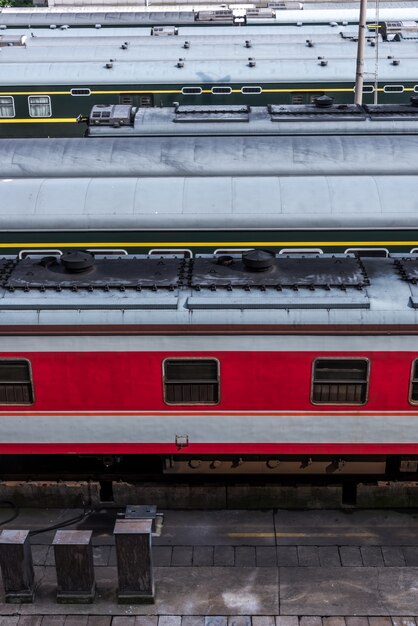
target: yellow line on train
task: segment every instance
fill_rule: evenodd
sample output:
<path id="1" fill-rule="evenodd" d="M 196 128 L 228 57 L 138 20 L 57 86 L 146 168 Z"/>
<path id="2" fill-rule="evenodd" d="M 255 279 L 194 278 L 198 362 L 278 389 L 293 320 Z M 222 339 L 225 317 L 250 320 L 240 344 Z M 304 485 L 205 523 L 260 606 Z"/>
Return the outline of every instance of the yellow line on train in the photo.
<path id="1" fill-rule="evenodd" d="M 185 247 L 219 247 L 230 248 L 256 246 L 280 246 L 292 248 L 323 246 L 327 247 L 332 246 L 374 246 L 418 246 L 418 241 L 360 241 L 355 241 L 232 241 L 132 241 L 100 241 L 86 242 L 88 241 L 38 242 L 34 243 L 30 242 L 0 243 L 0 247 L 5 248 L 29 248 L 42 248 L 54 246 L 62 248 L 68 248 L 76 246 L 87 246 L 90 248 L 122 246 L 126 248 L 164 248 L 168 246 Z"/>
<path id="2" fill-rule="evenodd" d="M 0 124 L 4 124 L 8 123 L 12 124 L 21 123 L 74 123 L 78 122 L 76 118 L 11 118 L 7 119 L 0 119 Z"/>
<path id="3" fill-rule="evenodd" d="M 212 247 L 225 248 L 271 246 L 276 247 L 304 247 L 309 248 L 322 246 L 327 247 L 333 246 L 338 247 L 362 247 L 391 246 L 395 245 L 400 246 L 418 246 L 418 240 L 414 241 L 401 241 L 328 241 L 324 242 L 306 241 L 299 242 L 291 241 L 283 241 L 229 242 L 219 241 L 171 242 L 101 242 L 79 242 L 26 242 L 0 243 L 0 247 L 5 248 L 46 248 L 55 247 L 64 248 L 81 246 L 86 247 L 108 247 L 110 248 L 121 247 L 129 248 L 134 247 L 149 248 Z"/>

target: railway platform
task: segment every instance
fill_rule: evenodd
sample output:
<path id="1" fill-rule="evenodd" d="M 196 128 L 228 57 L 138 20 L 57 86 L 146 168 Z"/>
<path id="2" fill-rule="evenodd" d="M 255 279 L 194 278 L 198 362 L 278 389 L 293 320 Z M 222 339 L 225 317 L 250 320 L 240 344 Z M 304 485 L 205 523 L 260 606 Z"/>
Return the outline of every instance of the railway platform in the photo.
<path id="1" fill-rule="evenodd" d="M 250 511 L 246 510 L 194 511 L 169 510 L 164 512 L 164 523 L 160 536 L 152 538 L 156 592 L 154 605 L 119 605 L 116 598 L 117 586 L 116 555 L 113 532 L 117 510 L 104 508 L 65 528 L 93 531 L 93 553 L 97 588 L 94 602 L 89 605 L 57 604 L 53 541 L 55 530 L 34 534 L 31 543 L 35 574 L 35 601 L 31 604 L 5 604 L 3 588 L 0 592 L 0 626 L 418 626 L 418 512 L 414 510 L 288 510 Z M 42 530 L 82 515 L 82 509 L 21 509 L 17 517 L 0 528 Z M 10 517 L 10 510 L 1 508 L 0 523 Z"/>

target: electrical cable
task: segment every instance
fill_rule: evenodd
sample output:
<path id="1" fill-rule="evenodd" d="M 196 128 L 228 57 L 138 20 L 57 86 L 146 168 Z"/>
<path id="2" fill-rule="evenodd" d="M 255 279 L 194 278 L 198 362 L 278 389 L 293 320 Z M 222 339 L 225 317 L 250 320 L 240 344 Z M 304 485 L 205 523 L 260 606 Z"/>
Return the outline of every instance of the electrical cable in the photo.
<path id="1" fill-rule="evenodd" d="M 8 518 L 0 522 L 0 526 L 4 525 L 12 521 L 17 518 L 20 513 L 19 509 L 13 502 L 4 500 L 0 500 L 0 510 L 3 505 L 5 505 L 13 509 L 13 511 L 12 515 Z"/>
<path id="2" fill-rule="evenodd" d="M 84 510 L 81 514 L 77 516 L 56 524 L 38 529 L 31 530 L 29 533 L 30 536 L 35 536 L 42 533 L 63 528 L 81 521 L 88 518 L 91 514 L 95 512 L 92 508 L 88 510 Z"/>

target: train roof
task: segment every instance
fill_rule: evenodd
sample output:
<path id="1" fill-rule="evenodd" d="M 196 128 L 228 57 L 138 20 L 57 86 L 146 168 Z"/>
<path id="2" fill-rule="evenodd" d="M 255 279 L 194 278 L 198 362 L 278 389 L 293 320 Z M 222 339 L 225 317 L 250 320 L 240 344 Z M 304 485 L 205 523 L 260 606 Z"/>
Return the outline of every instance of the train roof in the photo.
<path id="1" fill-rule="evenodd" d="M 416 175 L 416 155 L 418 151 L 418 135 L 353 135 L 337 134 L 321 137 L 309 136 L 188 136 L 115 138 L 3 139 L 0 143 L 0 175 L 2 179 L 46 178 L 80 178 L 179 177 L 222 177 L 324 175 Z"/>
<path id="2" fill-rule="evenodd" d="M 198 61 L 206 63 L 207 59 L 216 60 L 237 60 L 247 64 L 249 56 L 253 56 L 257 62 L 263 60 L 298 60 L 317 63 L 320 56 L 330 62 L 336 59 L 347 59 L 355 62 L 357 51 L 356 39 L 346 35 L 343 39 L 339 33 L 316 36 L 311 34 L 295 37 L 275 35 L 257 35 L 256 38 L 241 35 L 232 37 L 225 35 L 213 36 L 197 36 L 178 39 L 168 38 L 164 40 L 157 38 L 98 38 L 90 40 L 80 37 L 52 40 L 41 37 L 27 37 L 25 46 L 6 46 L 0 49 L 0 57 L 2 64 L 23 62 L 31 65 L 37 63 L 66 62 L 70 63 L 99 61 L 104 64 L 113 58 L 114 63 L 157 61 L 167 61 L 174 65 L 180 56 L 187 63 Z M 379 66 L 384 65 L 388 59 L 418 59 L 418 49 L 416 40 L 403 40 L 399 42 L 380 41 L 379 46 L 380 61 Z M 366 49 L 366 56 L 371 62 L 375 62 L 375 49 L 369 45 Z"/>
<path id="3" fill-rule="evenodd" d="M 416 284 L 418 273 L 418 257 L 414 255 L 390 258 L 359 258 L 348 255 L 291 256 L 260 254 L 269 264 L 264 271 L 252 271 L 247 261 L 260 259 L 259 251 L 242 255 L 214 256 L 200 255 L 192 259 L 146 257 L 94 258 L 87 253 L 68 253 L 59 258 L 0 259 L 0 326 L 16 327 L 54 327 L 74 325 L 86 334 L 86 327 L 100 325 L 102 330 L 112 325 L 133 326 L 138 333 L 142 326 L 158 325 L 188 327 L 188 331 L 204 333 L 201 325 L 244 326 L 249 333 L 251 325 L 273 329 L 291 327 L 294 332 L 305 326 L 332 326 L 332 333 L 338 332 L 338 325 L 356 327 L 364 334 L 363 327 L 371 326 L 375 330 L 389 326 L 402 332 L 404 326 L 411 328 L 418 323 L 418 288 Z M 399 340 L 385 336 L 385 350 L 399 349 Z M 85 263 L 84 271 L 72 272 L 68 263 L 78 259 Z"/>
<path id="4" fill-rule="evenodd" d="M 220 219 L 223 229 L 333 228 L 418 228 L 418 177 L 416 171 L 417 135 L 337 135 L 333 136 L 269 136 L 145 137 L 121 138 L 1 140 L 0 145 L 0 180 L 2 203 L 8 210 L 1 215 L 2 230 L 45 230 L 58 231 L 133 229 L 220 229 Z"/>
<path id="5" fill-rule="evenodd" d="M 94 105 L 88 118 L 81 118 L 89 124 L 86 134 L 89 137 L 118 137 L 188 135 L 196 136 L 213 135 L 327 135 L 350 134 L 418 134 L 418 97 L 413 98 L 414 104 L 404 105 L 364 105 L 332 104 L 333 99 L 328 97 L 317 98 L 317 104 L 303 105 L 271 105 L 267 107 L 257 107 L 246 105 L 178 105 L 171 107 L 134 107 L 130 105 Z M 323 102 L 328 106 L 318 106 Z"/>
<path id="6" fill-rule="evenodd" d="M 225 175 L 209 177 L 200 176 L 105 178 L 44 178 L 4 179 L 0 180 L 2 203 L 9 210 L 1 216 L 0 224 L 3 232 L 9 230 L 22 232 L 45 231 L 57 232 L 76 231 L 152 230 L 158 232 L 176 230 L 183 231 L 187 242 L 187 230 L 258 230 L 300 229 L 305 230 L 353 229 L 372 230 L 377 228 L 416 230 L 418 226 L 418 179 L 416 174 L 359 174 L 338 175 L 331 174 L 282 176 L 266 175 L 249 175 L 245 177 Z"/>
<path id="7" fill-rule="evenodd" d="M 132 11 L 113 10 L 101 11 L 88 10 L 84 11 L 76 10 L 51 12 L 33 9 L 29 11 L 19 11 L 15 9 L 3 9 L 0 13 L 0 26 L 13 27 L 28 26 L 32 27 L 53 25 L 58 26 L 123 26 L 131 24 L 140 25 L 171 25 L 203 23 L 211 20 L 210 14 L 211 8 L 197 6 L 181 10 L 166 10 L 156 11 L 153 7 Z M 358 23 L 359 15 L 358 8 L 334 8 L 328 9 L 278 10 L 273 12 L 273 17 L 248 17 L 258 23 L 262 18 L 265 23 L 280 24 L 345 22 Z M 379 7 L 379 20 L 401 21 L 418 19 L 418 8 L 412 4 L 407 6 L 391 8 Z M 367 21 L 376 21 L 376 12 L 375 7 L 368 7 L 367 12 Z M 225 13 L 225 22 L 233 23 L 228 14 L 228 10 L 218 7 L 212 7 L 212 10 L 219 9 Z M 246 10 L 240 10 L 236 14 L 243 15 Z M 199 12 L 203 13 L 199 20 Z"/>
<path id="8" fill-rule="evenodd" d="M 310 83 L 317 84 L 319 89 L 328 82 L 352 82 L 354 89 L 355 63 L 353 59 L 330 59 L 325 67 L 318 58 L 306 59 L 257 59 L 256 53 L 244 55 L 241 60 L 193 60 L 184 62 L 183 66 L 177 67 L 178 60 L 184 56 L 173 55 L 172 62 L 164 61 L 114 61 L 104 58 L 102 62 L 98 61 L 66 63 L 67 62 L 2 63 L 2 86 L 43 86 L 68 85 L 72 87 L 83 86 L 127 84 L 125 85 L 152 84 L 200 85 L 211 84 L 241 84 L 239 85 L 266 83 L 306 83 L 308 76 Z M 393 65 L 391 60 L 385 59 L 379 64 L 379 82 L 401 87 L 404 82 L 418 81 L 416 68 L 417 58 L 404 58 L 399 65 Z M 375 69 L 375 62 L 373 57 L 365 60 L 365 73 L 373 80 Z M 256 67 L 249 66 L 249 57 L 256 59 Z"/>

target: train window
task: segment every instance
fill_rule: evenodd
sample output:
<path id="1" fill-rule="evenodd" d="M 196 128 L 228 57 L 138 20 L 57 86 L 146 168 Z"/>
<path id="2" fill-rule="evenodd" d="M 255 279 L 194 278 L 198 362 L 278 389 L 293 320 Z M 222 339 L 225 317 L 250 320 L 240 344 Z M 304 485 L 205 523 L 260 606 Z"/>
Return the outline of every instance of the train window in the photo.
<path id="1" fill-rule="evenodd" d="M 223 94 L 228 95 L 232 93 L 232 88 L 228 86 L 224 86 L 226 87 L 212 87 L 211 89 L 211 93 L 215 95 L 218 94 Z"/>
<path id="2" fill-rule="evenodd" d="M 418 85 L 415 85 L 413 89 L 414 92 L 417 93 L 418 93 Z"/>
<path id="3" fill-rule="evenodd" d="M 88 88 L 72 88 L 70 91 L 71 95 L 74 96 L 90 96 L 91 94 L 91 90 Z"/>
<path id="4" fill-rule="evenodd" d="M 14 97 L 9 96 L 0 96 L 0 118 L 11 118 L 15 117 Z"/>
<path id="5" fill-rule="evenodd" d="M 50 96 L 44 95 L 42 96 L 29 96 L 28 99 L 29 113 L 30 117 L 40 118 L 51 117 L 52 113 Z"/>
<path id="6" fill-rule="evenodd" d="M 412 367 L 412 372 L 410 386 L 410 395 L 409 399 L 411 403 L 418 403 L 418 360 L 414 360 Z"/>
<path id="7" fill-rule="evenodd" d="M 403 93 L 404 89 L 404 86 L 402 85 L 385 85 L 383 89 L 384 93 Z"/>
<path id="8" fill-rule="evenodd" d="M 181 91 L 183 95 L 200 95 L 202 92 L 202 88 L 200 87 L 183 87 Z"/>
<path id="9" fill-rule="evenodd" d="M 363 85 L 363 93 L 374 93 L 375 89 L 376 88 L 372 85 L 368 85 L 367 84 Z"/>
<path id="10" fill-rule="evenodd" d="M 241 93 L 244 94 L 261 94 L 262 92 L 262 87 L 258 86 L 243 86 L 241 89 Z"/>
<path id="11" fill-rule="evenodd" d="M 0 359 L 0 405 L 29 404 L 33 404 L 33 389 L 31 377 L 30 364 L 27 360 L 5 359 Z"/>
<path id="12" fill-rule="evenodd" d="M 364 404 L 367 399 L 369 370 L 369 363 L 367 359 L 341 359 L 337 358 L 321 359 L 314 360 L 313 370 L 312 391 L 312 402 L 316 404 Z"/>
<path id="13" fill-rule="evenodd" d="M 167 404 L 217 404 L 219 401 L 219 362 L 215 359 L 207 359 L 191 358 L 185 359 L 166 359 L 163 364 L 164 399 Z"/>

